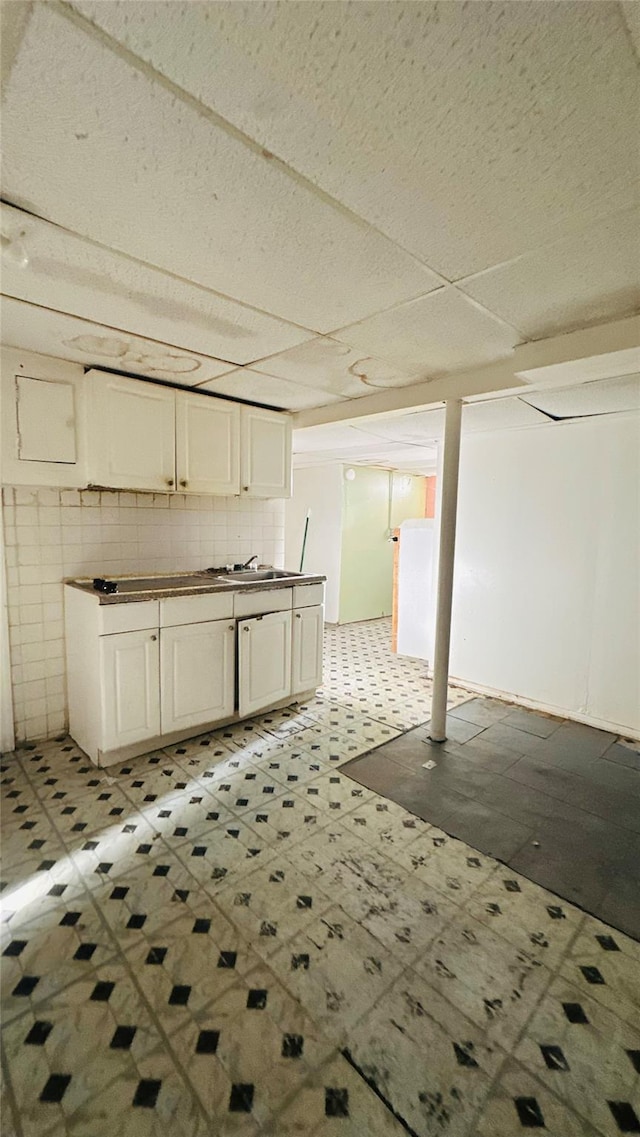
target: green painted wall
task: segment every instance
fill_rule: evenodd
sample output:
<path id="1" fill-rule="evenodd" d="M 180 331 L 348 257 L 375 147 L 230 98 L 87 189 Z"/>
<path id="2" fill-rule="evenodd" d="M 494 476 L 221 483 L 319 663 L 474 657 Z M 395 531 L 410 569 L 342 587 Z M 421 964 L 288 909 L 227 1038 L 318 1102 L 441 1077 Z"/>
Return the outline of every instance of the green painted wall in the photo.
<path id="1" fill-rule="evenodd" d="M 343 476 L 343 515 L 339 623 L 345 623 L 391 615 L 392 608 L 393 544 L 388 540 L 390 531 L 407 518 L 424 516 L 425 496 L 425 478 L 368 467 L 353 467 L 354 478 L 350 480 Z"/>

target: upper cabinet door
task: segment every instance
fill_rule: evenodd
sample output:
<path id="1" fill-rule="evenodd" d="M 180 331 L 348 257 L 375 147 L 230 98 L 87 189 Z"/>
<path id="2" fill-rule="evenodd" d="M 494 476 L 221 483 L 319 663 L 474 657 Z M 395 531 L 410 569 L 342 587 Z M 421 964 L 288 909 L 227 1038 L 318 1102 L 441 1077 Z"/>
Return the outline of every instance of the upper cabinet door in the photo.
<path id="1" fill-rule="evenodd" d="M 172 389 L 92 370 L 87 375 L 87 412 L 89 431 L 89 466 L 91 483 L 123 489 L 166 491 L 175 489 L 175 394 Z"/>
<path id="2" fill-rule="evenodd" d="M 287 415 L 244 405 L 241 409 L 242 437 L 242 477 L 241 491 L 244 495 L 263 498 L 291 498 L 291 420 Z"/>
<path id="3" fill-rule="evenodd" d="M 240 493 L 240 406 L 231 402 L 189 392 L 176 392 L 176 427 L 177 489 L 195 493 L 232 496 Z"/>
<path id="4" fill-rule="evenodd" d="M 85 447 L 80 426 L 82 415 L 82 385 L 84 376 L 81 368 L 58 360 L 38 359 L 11 349 L 2 351 L 1 426 L 2 481 L 7 484 L 24 485 L 77 486 L 86 485 Z"/>

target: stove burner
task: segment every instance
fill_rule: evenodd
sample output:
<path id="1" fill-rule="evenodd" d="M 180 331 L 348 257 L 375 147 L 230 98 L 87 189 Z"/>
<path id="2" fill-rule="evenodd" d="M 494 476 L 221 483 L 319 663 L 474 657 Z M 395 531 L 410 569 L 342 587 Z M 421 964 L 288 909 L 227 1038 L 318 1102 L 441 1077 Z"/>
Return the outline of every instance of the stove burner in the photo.
<path id="1" fill-rule="evenodd" d="M 93 578 L 93 588 L 97 591 L 110 594 L 118 592 L 118 585 L 116 581 L 112 581 L 101 578 Z"/>

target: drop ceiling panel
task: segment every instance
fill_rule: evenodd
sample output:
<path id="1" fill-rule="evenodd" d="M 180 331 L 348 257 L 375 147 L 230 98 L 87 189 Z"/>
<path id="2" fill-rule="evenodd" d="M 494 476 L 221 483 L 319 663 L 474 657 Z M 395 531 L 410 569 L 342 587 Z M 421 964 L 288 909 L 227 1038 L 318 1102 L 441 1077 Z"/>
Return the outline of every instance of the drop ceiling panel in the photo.
<path id="1" fill-rule="evenodd" d="M 640 346 L 569 361 L 562 363 L 515 372 L 517 376 L 537 386 L 566 386 L 600 379 L 615 378 L 640 372 Z"/>
<path id="2" fill-rule="evenodd" d="M 0 301 L 0 325 L 4 344 L 79 363 L 87 367 L 105 367 L 129 372 L 144 377 L 169 381 L 187 387 L 222 374 L 229 369 L 229 364 L 223 362 L 94 323 L 34 306 L 15 299 L 2 297 Z"/>
<path id="3" fill-rule="evenodd" d="M 2 289 L 5 294 L 108 325 L 114 328 L 167 342 L 174 346 L 231 361 L 224 370 L 259 356 L 287 348 L 310 337 L 312 333 L 222 297 L 75 236 L 53 225 L 2 205 L 2 228 L 8 237 L 24 230 L 23 246 L 29 257 L 29 264 L 21 268 L 5 255 L 2 262 Z"/>
<path id="4" fill-rule="evenodd" d="M 633 203 L 637 123 L 636 63 L 619 6 L 611 3 L 319 3 L 308 4 L 223 2 L 212 4 L 174 3 L 164 5 L 159 19 L 155 4 L 80 2 L 74 6 L 178 84 L 451 280 L 511 258 Z"/>
<path id="5" fill-rule="evenodd" d="M 336 332 L 333 337 L 362 351 L 388 360 L 399 367 L 430 377 L 491 362 L 508 357 L 522 338 L 518 332 L 501 323 L 454 289 L 444 289 L 427 297 L 407 303 Z"/>
<path id="6" fill-rule="evenodd" d="M 253 370 L 280 377 L 313 389 L 319 393 L 329 392 L 337 396 L 356 398 L 374 393 L 378 389 L 409 385 L 418 381 L 420 376 L 408 373 L 381 360 L 368 356 L 356 348 L 327 337 L 318 337 L 292 349 L 253 364 Z"/>
<path id="7" fill-rule="evenodd" d="M 315 331 L 329 331 L 385 307 L 429 291 L 439 283 L 430 271 L 384 237 L 300 182 L 256 146 L 249 146 L 186 101 L 106 47 L 102 40 L 79 29 L 58 10 L 43 4 L 34 10 L 11 75 L 3 113 L 4 193 L 9 199 L 74 230 L 166 270 Z"/>
<path id="8" fill-rule="evenodd" d="M 518 398 L 506 398 L 463 405 L 462 426 L 463 433 L 479 432 L 541 425 L 549 420 L 534 408 Z"/>
<path id="9" fill-rule="evenodd" d="M 352 426 L 336 423 L 293 430 L 293 447 L 294 453 L 303 453 L 307 451 L 320 452 L 324 450 L 331 451 L 342 448 L 356 447 L 363 444 L 363 432 Z M 364 440 L 365 445 L 367 440 L 365 435 Z"/>
<path id="10" fill-rule="evenodd" d="M 302 410 L 311 407 L 322 406 L 341 401 L 340 397 L 327 392 L 313 390 L 306 386 L 299 385 L 284 379 L 259 373 L 249 368 L 240 368 L 230 372 L 222 378 L 199 384 L 199 389 L 277 408 L 289 410 Z"/>
<path id="11" fill-rule="evenodd" d="M 460 285 L 463 291 L 521 330 L 529 337 L 537 339 L 631 313 L 640 307 L 640 210 L 628 210 L 589 230 L 494 269 Z"/>
<path id="12" fill-rule="evenodd" d="M 428 444 L 442 436 L 444 429 L 445 413 L 444 408 L 439 407 L 434 409 L 370 420 L 360 428 L 381 439 L 385 439 L 392 443 L 408 443 L 420 445 Z"/>
<path id="13" fill-rule="evenodd" d="M 560 418 L 578 417 L 636 410 L 640 409 L 640 375 L 632 376 L 622 378 L 592 382 L 568 389 L 528 393 L 522 397 L 531 405 L 542 411 Z"/>

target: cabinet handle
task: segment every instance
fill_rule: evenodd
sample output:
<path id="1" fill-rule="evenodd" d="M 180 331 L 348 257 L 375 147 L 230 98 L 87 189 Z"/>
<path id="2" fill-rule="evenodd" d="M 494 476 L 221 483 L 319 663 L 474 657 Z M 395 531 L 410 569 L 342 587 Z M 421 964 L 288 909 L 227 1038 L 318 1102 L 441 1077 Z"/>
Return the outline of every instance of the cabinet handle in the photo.
<path id="1" fill-rule="evenodd" d="M 184 479 L 180 481 L 180 486 L 183 487 L 187 487 L 188 483 L 188 481 Z"/>
<path id="2" fill-rule="evenodd" d="M 157 637 L 158 638 L 156 634 L 154 634 L 150 637 L 151 641 L 157 641 Z"/>
<path id="3" fill-rule="evenodd" d="M 170 487 L 171 487 L 175 484 L 174 483 L 173 479 L 166 479 L 166 484 Z"/>

